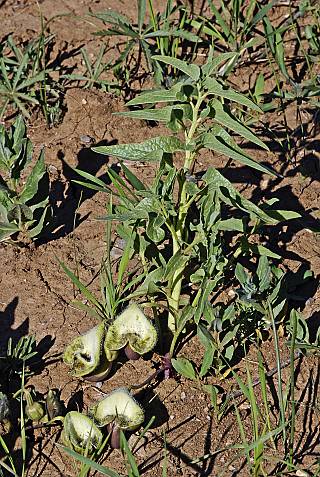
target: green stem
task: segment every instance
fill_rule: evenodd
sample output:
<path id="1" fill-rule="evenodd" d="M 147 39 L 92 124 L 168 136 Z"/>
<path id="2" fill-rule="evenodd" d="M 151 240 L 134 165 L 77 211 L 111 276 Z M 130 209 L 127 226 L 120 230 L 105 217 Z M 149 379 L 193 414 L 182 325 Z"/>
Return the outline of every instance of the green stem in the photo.
<path id="1" fill-rule="evenodd" d="M 281 425 L 285 426 L 285 412 L 283 392 L 282 385 L 282 374 L 281 370 L 282 370 L 281 366 L 279 340 L 272 308 L 269 302 L 267 306 L 268 308 L 269 316 L 272 326 L 275 344 L 275 350 L 277 370 L 278 389 L 279 405 Z M 283 438 L 285 443 L 285 438 L 286 432 L 285 427 L 283 429 Z"/>
<path id="2" fill-rule="evenodd" d="M 199 110 L 206 95 L 201 95 L 199 85 L 197 85 L 198 91 L 198 97 L 195 104 L 191 103 L 193 114 L 192 122 L 189 131 L 185 133 L 185 142 L 186 146 L 185 159 L 183 169 L 181 176 L 178 216 L 176 221 L 175 230 L 175 234 L 172 234 L 173 252 L 173 257 L 180 249 L 184 239 L 185 225 L 185 221 L 188 209 L 188 202 L 189 198 L 186 187 L 187 183 L 186 178 L 186 173 L 192 169 L 195 157 L 195 152 L 192 150 L 188 150 L 188 146 L 190 146 L 197 129 L 201 121 L 199 114 Z M 170 310 L 168 317 L 168 328 L 174 335 L 176 331 L 176 316 L 178 315 L 183 275 L 186 264 L 182 266 L 177 268 L 169 284 L 169 291 L 168 302 Z"/>
<path id="3" fill-rule="evenodd" d="M 295 345 L 297 333 L 297 318 L 296 313 L 294 310 L 292 313 L 293 323 L 290 350 L 290 384 L 291 390 L 290 394 L 291 402 L 291 427 L 290 431 L 289 452 L 289 462 L 292 466 L 289 466 L 288 470 L 292 470 L 293 459 L 294 455 L 294 448 L 295 426 L 295 368 L 294 364 L 295 360 Z"/>

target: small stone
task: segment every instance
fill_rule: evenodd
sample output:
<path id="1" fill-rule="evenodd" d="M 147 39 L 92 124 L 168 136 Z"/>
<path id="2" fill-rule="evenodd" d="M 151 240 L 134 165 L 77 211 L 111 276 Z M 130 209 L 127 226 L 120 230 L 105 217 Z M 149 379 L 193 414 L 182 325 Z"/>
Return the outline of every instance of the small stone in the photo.
<path id="1" fill-rule="evenodd" d="M 236 294 L 234 290 L 232 289 L 231 288 L 228 292 L 228 296 L 231 298 L 235 297 Z"/>
<path id="2" fill-rule="evenodd" d="M 80 138 L 80 142 L 87 145 L 93 143 L 94 141 L 95 140 L 91 137 L 87 135 L 80 135 L 79 140 Z"/>
<path id="3" fill-rule="evenodd" d="M 311 475 L 306 472 L 302 470 L 298 469 L 295 474 L 296 476 L 297 477 L 310 477 L 308 476 Z"/>
<path id="4" fill-rule="evenodd" d="M 87 104 L 87 101 L 84 97 L 81 102 L 84 106 L 85 105 Z"/>
<path id="5" fill-rule="evenodd" d="M 54 175 L 58 174 L 58 170 L 55 166 L 50 164 L 48 167 L 48 172 L 53 175 Z"/>
<path id="6" fill-rule="evenodd" d="M 170 415 L 170 420 L 172 420 L 176 417 L 174 415 Z"/>
<path id="7" fill-rule="evenodd" d="M 183 391 L 182 391 L 180 396 L 183 401 L 186 397 L 186 393 Z"/>
<path id="8" fill-rule="evenodd" d="M 306 300 L 305 305 L 307 306 L 311 306 L 315 303 L 315 299 L 311 297 L 310 297 Z"/>

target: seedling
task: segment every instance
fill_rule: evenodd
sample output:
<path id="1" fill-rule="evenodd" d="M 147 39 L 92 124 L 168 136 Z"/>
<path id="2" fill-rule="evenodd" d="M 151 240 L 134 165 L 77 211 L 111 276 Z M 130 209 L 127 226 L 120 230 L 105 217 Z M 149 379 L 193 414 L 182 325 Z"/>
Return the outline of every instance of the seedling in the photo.
<path id="1" fill-rule="evenodd" d="M 0 60 L 0 119 L 4 116 L 7 111 L 9 106 L 12 105 L 26 118 L 30 118 L 30 110 L 36 106 L 40 106 L 49 125 L 54 124 L 58 120 L 61 113 L 61 95 L 57 86 L 48 74 L 51 70 L 47 69 L 46 60 L 47 50 L 55 35 L 45 35 L 43 21 L 41 17 L 41 25 L 42 31 L 38 38 L 21 47 L 17 46 L 11 35 L 2 46 L 2 54 Z"/>
<path id="2" fill-rule="evenodd" d="M 240 59 L 249 52 L 256 51 L 264 42 L 264 37 L 258 34 L 257 26 L 276 2 L 273 0 L 261 8 L 256 0 L 248 2 L 244 0 L 233 0 L 229 2 L 219 1 L 220 5 L 216 6 L 212 0 L 208 1 L 212 16 L 210 20 L 208 14 L 204 17 L 198 16 L 190 21 L 192 27 L 197 29 L 210 41 L 211 45 L 225 52 L 233 52 L 233 54 L 220 71 L 219 74 L 223 77 L 229 75 L 235 67 Z"/>
<path id="3" fill-rule="evenodd" d="M 64 362 L 71 367 L 71 372 L 74 377 L 83 377 L 86 379 L 100 381 L 106 378 L 110 371 L 111 371 L 112 363 L 117 356 L 117 351 L 111 351 L 104 345 L 105 331 L 104 323 L 99 324 L 84 334 L 74 339 L 67 347 L 64 353 L 63 358 Z"/>
<path id="4" fill-rule="evenodd" d="M 147 4 L 146 0 L 137 0 L 138 12 L 137 24 L 133 24 L 129 18 L 114 11 L 109 11 L 95 13 L 91 13 L 91 16 L 100 20 L 105 24 L 110 25 L 106 29 L 96 32 L 96 35 L 103 36 L 114 36 L 125 37 L 128 39 L 123 50 L 115 62 L 113 68 L 115 76 L 126 83 L 130 83 L 133 77 L 137 76 L 138 70 L 141 66 L 141 60 L 143 56 L 148 72 L 152 72 L 158 84 L 164 81 L 167 77 L 167 73 L 166 66 L 161 65 L 152 55 L 156 53 L 171 55 L 176 58 L 180 50 L 180 46 L 184 41 L 195 43 L 200 39 L 197 35 L 188 31 L 184 27 L 187 14 L 186 10 L 180 6 L 174 6 L 170 0 L 167 1 L 165 10 L 162 14 L 155 15 L 152 0 L 148 1 L 150 13 L 151 21 L 146 22 L 146 18 Z"/>
<path id="5" fill-rule="evenodd" d="M 0 241 L 7 241 L 12 238 L 17 243 L 25 244 L 37 239 L 48 224 L 49 183 L 43 186 L 44 191 L 39 187 L 45 182 L 47 174 L 44 158 L 44 150 L 42 150 L 31 171 L 27 176 L 27 169 L 32 160 L 33 148 L 31 141 L 27 137 L 25 124 L 21 115 L 7 132 L 4 126 L 0 124 L 0 237 Z"/>
<path id="6" fill-rule="evenodd" d="M 70 74 L 62 75 L 62 77 L 76 82 L 83 82 L 83 88 L 87 89 L 91 89 L 94 87 L 99 88 L 103 91 L 109 91 L 113 88 L 117 89 L 120 87 L 116 83 L 108 81 L 102 78 L 103 73 L 110 67 L 110 63 L 104 63 L 103 58 L 106 48 L 103 44 L 101 47 L 95 62 L 91 63 L 86 48 L 81 48 L 82 61 L 85 67 L 85 70 L 83 74 Z"/>
<path id="7" fill-rule="evenodd" d="M 154 327 L 136 304 L 132 304 L 115 319 L 108 329 L 106 335 L 105 346 L 107 350 L 119 350 L 124 347 L 127 357 L 131 359 L 138 359 L 140 355 L 147 353 L 153 349 L 157 341 L 157 333 Z"/>
<path id="8" fill-rule="evenodd" d="M 64 417 L 63 428 L 61 439 L 63 444 L 82 455 L 92 455 L 101 446 L 103 438 L 102 432 L 98 428 L 90 418 L 76 411 L 71 411 Z"/>
<path id="9" fill-rule="evenodd" d="M 89 414 L 94 420 L 96 424 L 100 427 L 108 426 L 112 432 L 111 439 L 111 446 L 117 449 L 120 445 L 120 430 L 125 431 L 134 431 L 143 424 L 145 418 L 143 409 L 132 396 L 126 388 L 119 388 L 109 394 L 89 410 Z"/>

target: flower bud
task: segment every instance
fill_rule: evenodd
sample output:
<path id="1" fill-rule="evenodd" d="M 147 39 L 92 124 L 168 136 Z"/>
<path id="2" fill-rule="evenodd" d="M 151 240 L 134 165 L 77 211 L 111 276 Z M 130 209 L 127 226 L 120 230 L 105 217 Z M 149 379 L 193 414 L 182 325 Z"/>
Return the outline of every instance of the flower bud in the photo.
<path id="1" fill-rule="evenodd" d="M 25 413 L 28 418 L 33 421 L 39 421 L 44 417 L 45 413 L 44 407 L 38 402 L 33 401 L 32 397 L 29 391 L 25 390 L 24 389 L 26 400 L 27 400 L 27 404 L 25 408 Z"/>

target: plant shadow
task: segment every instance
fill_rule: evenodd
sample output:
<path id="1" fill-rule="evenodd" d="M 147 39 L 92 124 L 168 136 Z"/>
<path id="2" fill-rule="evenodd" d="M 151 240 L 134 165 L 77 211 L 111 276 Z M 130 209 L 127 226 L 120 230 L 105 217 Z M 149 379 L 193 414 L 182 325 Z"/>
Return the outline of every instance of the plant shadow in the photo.
<path id="1" fill-rule="evenodd" d="M 98 191 L 84 187 L 75 181 L 87 181 L 74 170 L 79 169 L 91 175 L 96 176 L 107 184 L 111 183 L 106 173 L 97 175 L 100 170 L 108 161 L 108 156 L 103 155 L 95 152 L 89 147 L 84 147 L 78 152 L 77 159 L 77 164 L 75 168 L 72 167 L 65 162 L 63 150 L 58 152 L 58 157 L 62 164 L 62 174 L 53 180 L 51 185 L 50 202 L 52 209 L 53 220 L 49 230 L 38 242 L 40 245 L 66 236 L 71 233 L 83 222 L 89 217 L 90 212 L 81 216 L 78 210 L 81 204 L 95 195 Z M 114 145 L 116 141 L 109 142 L 104 140 L 94 145 L 97 146 Z M 67 184 L 66 188 L 64 182 Z"/>

